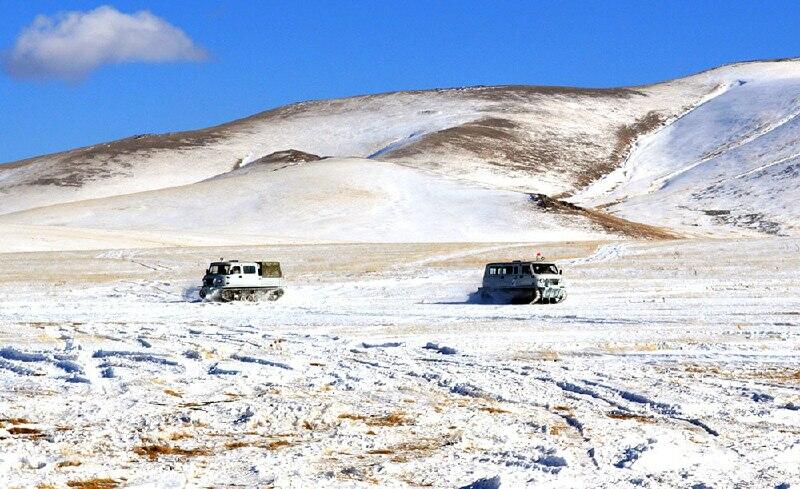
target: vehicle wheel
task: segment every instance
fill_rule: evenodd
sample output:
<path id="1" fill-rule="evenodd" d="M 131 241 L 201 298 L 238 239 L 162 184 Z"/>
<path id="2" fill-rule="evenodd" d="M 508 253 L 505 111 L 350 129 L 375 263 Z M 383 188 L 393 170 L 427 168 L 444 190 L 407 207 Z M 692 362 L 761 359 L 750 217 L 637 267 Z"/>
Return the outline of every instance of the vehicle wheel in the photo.
<path id="1" fill-rule="evenodd" d="M 255 291 L 248 291 L 245 296 L 245 300 L 249 302 L 255 302 L 257 299 Z"/>
<path id="2" fill-rule="evenodd" d="M 533 295 L 532 299 L 530 302 L 531 304 L 535 304 L 541 301 L 541 292 L 537 289 L 535 289 Z"/>
<path id="3" fill-rule="evenodd" d="M 222 291 L 219 296 L 221 301 L 226 302 L 233 300 L 233 295 L 231 291 Z"/>
<path id="4" fill-rule="evenodd" d="M 269 294 L 268 299 L 268 300 L 272 301 L 276 301 L 277 300 L 282 296 L 284 292 L 283 289 L 276 289 Z"/>
<path id="5" fill-rule="evenodd" d="M 556 303 L 558 303 L 562 302 L 566 299 L 567 295 L 567 293 L 565 289 L 562 294 L 556 301 Z"/>

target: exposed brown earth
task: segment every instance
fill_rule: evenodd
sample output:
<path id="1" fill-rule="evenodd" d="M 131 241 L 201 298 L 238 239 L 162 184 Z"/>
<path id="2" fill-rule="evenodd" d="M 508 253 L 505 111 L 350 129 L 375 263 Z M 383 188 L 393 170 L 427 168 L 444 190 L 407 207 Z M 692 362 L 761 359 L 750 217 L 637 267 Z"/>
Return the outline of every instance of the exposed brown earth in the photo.
<path id="1" fill-rule="evenodd" d="M 579 187 L 584 187 L 614 170 L 622 164 L 629 155 L 634 142 L 641 136 L 654 131 L 663 125 L 666 120 L 664 116 L 651 110 L 648 114 L 631 124 L 620 127 L 616 132 L 617 142 L 609 160 L 605 161 L 598 161 L 596 165 L 590 167 L 579 175 L 577 181 Z"/>
<path id="2" fill-rule="evenodd" d="M 530 194 L 532 202 L 545 211 L 568 215 L 583 216 L 588 218 L 593 222 L 609 232 L 616 233 L 633 238 L 644 239 L 679 239 L 681 236 L 663 228 L 635 222 L 617 217 L 599 210 L 586 208 L 561 200 L 552 198 L 543 194 Z"/>
<path id="3" fill-rule="evenodd" d="M 261 165 L 268 165 L 284 163 L 285 164 L 300 163 L 320 160 L 324 157 L 294 149 L 287 149 L 289 150 L 277 151 L 257 159 L 246 165 L 249 167 L 253 167 Z M 233 171 L 241 168 L 242 161 L 240 160 L 234 164 Z"/>
<path id="4" fill-rule="evenodd" d="M 66 482 L 68 487 L 79 489 L 113 489 L 119 486 L 119 482 L 113 479 L 107 478 L 94 478 L 92 479 Z"/>

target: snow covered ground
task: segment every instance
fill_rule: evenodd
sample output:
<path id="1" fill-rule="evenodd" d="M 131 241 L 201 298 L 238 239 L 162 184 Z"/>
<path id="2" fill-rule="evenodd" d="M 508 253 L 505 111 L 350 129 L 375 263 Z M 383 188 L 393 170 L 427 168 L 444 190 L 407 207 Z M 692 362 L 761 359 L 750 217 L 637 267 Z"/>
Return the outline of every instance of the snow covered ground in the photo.
<path id="1" fill-rule="evenodd" d="M 532 245 L 486 244 L 311 245 L 262 247 L 141 249 L 0 255 L 0 463 L 0 477 L 9 487 L 111 480 L 133 487 L 223 486 L 336 487 L 461 487 L 488 478 L 485 487 L 574 487 L 792 487 L 800 481 L 800 241 L 795 237 L 742 241 L 612 242 Z M 470 300 L 486 261 L 532 255 L 537 249 L 564 264 L 571 296 L 561 305 L 513 306 L 478 304 Z M 286 296 L 276 303 L 208 304 L 196 300 L 196 287 L 206 263 L 219 257 L 280 259 L 290 283 Z"/>

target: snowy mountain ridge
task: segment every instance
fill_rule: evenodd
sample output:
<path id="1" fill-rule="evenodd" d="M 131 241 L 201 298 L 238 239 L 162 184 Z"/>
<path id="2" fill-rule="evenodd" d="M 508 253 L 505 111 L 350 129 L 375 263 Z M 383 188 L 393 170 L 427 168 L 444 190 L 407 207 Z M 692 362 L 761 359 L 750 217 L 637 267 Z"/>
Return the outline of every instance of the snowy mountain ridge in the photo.
<path id="1" fill-rule="evenodd" d="M 36 246 L 29 236 L 70 229 L 102 233 L 184 233 L 209 243 L 209 231 L 227 244 L 238 233 L 253 233 L 253 240 L 302 241 L 479 241 L 595 239 L 601 236 L 630 236 L 637 223 L 654 225 L 676 235 L 797 235 L 799 174 L 800 60 L 737 63 L 653 85 L 614 89 L 520 86 L 480 87 L 392 93 L 294 104 L 207 129 L 160 135 L 144 135 L 0 166 L 0 224 L 25 230 L 24 246 Z M 544 194 L 597 210 L 555 214 L 530 202 L 530 194 Z M 291 150 L 324 158 L 318 161 L 274 162 L 265 157 Z M 603 212 L 632 226 L 605 226 Z M 239 231 L 226 229 L 222 223 L 241 223 Z"/>

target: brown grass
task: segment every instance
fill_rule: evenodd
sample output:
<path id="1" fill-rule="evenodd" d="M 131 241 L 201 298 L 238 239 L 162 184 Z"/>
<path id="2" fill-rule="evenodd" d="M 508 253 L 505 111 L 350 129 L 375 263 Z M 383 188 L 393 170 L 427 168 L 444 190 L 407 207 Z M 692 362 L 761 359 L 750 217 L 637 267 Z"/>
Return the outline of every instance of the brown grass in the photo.
<path id="1" fill-rule="evenodd" d="M 678 235 L 666 229 L 623 219 L 597 209 L 585 208 L 566 201 L 556 199 L 544 194 L 530 194 L 531 201 L 540 208 L 546 211 L 565 215 L 584 216 L 607 231 L 635 238 L 656 239 L 678 239 Z"/>
<path id="2" fill-rule="evenodd" d="M 256 441 L 247 441 L 241 440 L 230 442 L 225 444 L 225 448 L 229 450 L 233 450 L 245 447 L 253 447 L 262 448 L 273 451 L 283 447 L 287 447 L 293 444 L 286 440 L 278 440 L 267 443 L 260 443 Z"/>
<path id="3" fill-rule="evenodd" d="M 496 407 L 486 406 L 484 407 L 480 407 L 479 410 L 485 412 L 487 412 L 493 414 L 500 414 L 509 413 L 509 411 Z"/>
<path id="4" fill-rule="evenodd" d="M 17 425 L 22 424 L 28 424 L 32 423 L 28 420 L 24 418 L 2 418 L 4 419 L 0 419 L 0 423 L 7 424 Z"/>
<path id="5" fill-rule="evenodd" d="M 65 460 L 57 463 L 57 467 L 59 468 L 68 467 L 74 467 L 79 466 L 83 463 L 82 462 L 75 460 Z"/>
<path id="6" fill-rule="evenodd" d="M 343 413 L 338 416 L 339 419 L 347 419 L 355 421 L 363 421 L 366 425 L 374 427 L 376 426 L 380 427 L 399 426 L 414 424 L 414 420 L 408 418 L 406 414 L 402 412 L 396 412 L 383 416 L 367 416 L 350 413 Z"/>
<path id="7" fill-rule="evenodd" d="M 184 439 L 192 438 L 192 434 L 185 432 L 175 432 L 170 434 L 169 439 L 173 441 L 176 441 Z"/>
<path id="8" fill-rule="evenodd" d="M 119 482 L 113 479 L 107 478 L 94 478 L 90 479 L 77 481 L 70 481 L 66 483 L 68 487 L 81 489 L 112 489 L 119 486 Z"/>
<path id="9" fill-rule="evenodd" d="M 252 442 L 240 441 L 236 441 L 232 442 L 229 442 L 225 444 L 225 448 L 229 450 L 232 450 L 248 446 L 252 446 Z"/>
<path id="10" fill-rule="evenodd" d="M 693 373 L 709 374 L 722 375 L 723 371 L 718 367 L 714 365 L 705 366 L 705 365 L 690 364 L 685 366 L 684 369 L 686 372 Z"/>
<path id="11" fill-rule="evenodd" d="M 163 392 L 168 395 L 175 397 L 181 398 L 182 396 L 182 394 L 178 392 L 171 389 L 164 389 Z"/>
<path id="12" fill-rule="evenodd" d="M 279 448 L 288 446 L 292 445 L 287 441 L 285 440 L 278 440 L 268 444 L 265 448 L 269 450 L 275 450 Z"/>
<path id="13" fill-rule="evenodd" d="M 319 367 L 323 367 L 327 364 L 316 362 L 310 362 L 309 364 L 310 366 Z"/>
<path id="14" fill-rule="evenodd" d="M 657 421 L 654 417 L 636 414 L 631 413 L 619 412 L 615 411 L 606 414 L 610 418 L 618 420 L 634 420 L 643 423 L 654 423 Z"/>
<path id="15" fill-rule="evenodd" d="M 373 449 L 366 452 L 369 455 L 394 455 L 391 459 L 394 462 L 407 462 L 410 456 L 417 457 L 428 454 L 446 445 L 452 444 L 452 440 L 433 438 L 428 439 L 421 439 L 414 442 L 402 443 L 388 447 Z"/>
<path id="16" fill-rule="evenodd" d="M 762 379 L 783 382 L 788 382 L 792 383 L 796 382 L 800 382 L 800 371 L 786 370 L 765 370 L 761 371 L 749 372 L 745 376 L 756 379 Z"/>
<path id="17" fill-rule="evenodd" d="M 643 351 L 650 352 L 658 351 L 660 348 L 658 344 L 650 342 L 639 342 L 641 343 L 625 344 L 603 343 L 599 345 L 599 349 L 604 352 L 609 353 L 639 352 Z"/>
<path id="18" fill-rule="evenodd" d="M 792 369 L 769 368 L 750 371 L 725 371 L 714 365 L 694 364 L 688 364 L 683 366 L 683 370 L 688 373 L 692 373 L 704 375 L 712 375 L 723 378 L 736 379 L 749 379 L 788 383 L 800 383 L 800 372 Z"/>
<path id="19" fill-rule="evenodd" d="M 367 419 L 366 416 L 354 414 L 352 413 L 343 413 L 338 416 L 339 419 L 347 419 L 357 421 L 363 421 Z"/>
<path id="20" fill-rule="evenodd" d="M 39 429 L 35 428 L 26 427 L 18 426 L 14 426 L 7 430 L 10 434 L 15 435 L 21 435 L 35 437 L 40 437 L 45 435 Z"/>
<path id="21" fill-rule="evenodd" d="M 155 461 L 161 456 L 171 455 L 185 457 L 202 456 L 206 456 L 210 454 L 209 450 L 204 448 L 185 449 L 183 448 L 166 445 L 150 444 L 135 447 L 133 451 L 138 455 L 148 457 L 151 461 Z"/>

